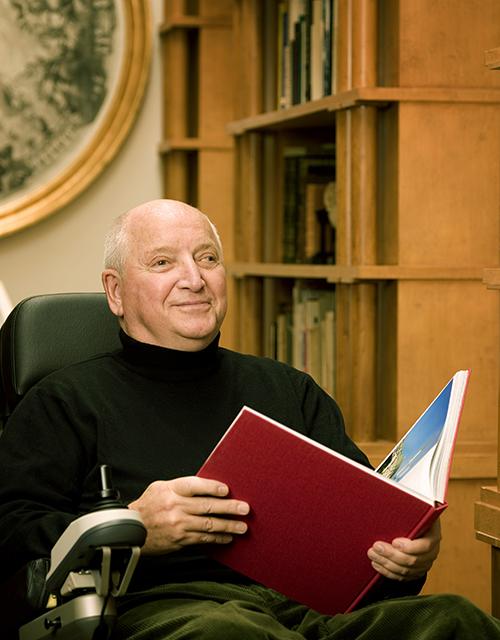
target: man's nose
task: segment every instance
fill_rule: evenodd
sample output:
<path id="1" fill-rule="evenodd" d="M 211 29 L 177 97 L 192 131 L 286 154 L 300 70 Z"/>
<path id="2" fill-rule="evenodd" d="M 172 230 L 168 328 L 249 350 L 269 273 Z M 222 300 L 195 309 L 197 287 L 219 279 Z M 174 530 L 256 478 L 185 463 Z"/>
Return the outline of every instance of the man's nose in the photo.
<path id="1" fill-rule="evenodd" d="M 194 290 L 198 290 L 202 288 L 205 283 L 199 266 L 194 259 L 186 259 L 181 265 L 181 272 L 179 280 L 179 286 L 190 288 Z"/>

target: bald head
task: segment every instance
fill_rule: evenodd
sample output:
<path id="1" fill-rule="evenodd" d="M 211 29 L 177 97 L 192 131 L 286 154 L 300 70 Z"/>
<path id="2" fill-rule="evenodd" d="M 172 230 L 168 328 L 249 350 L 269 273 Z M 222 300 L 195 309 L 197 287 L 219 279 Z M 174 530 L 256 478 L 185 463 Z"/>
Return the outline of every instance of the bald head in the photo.
<path id="1" fill-rule="evenodd" d="M 211 229 L 222 259 L 223 252 L 221 240 L 216 227 L 205 214 L 188 204 L 180 201 L 169 199 L 157 199 L 139 205 L 118 216 L 113 222 L 104 239 L 104 269 L 110 268 L 122 272 L 128 249 L 130 239 L 149 219 L 161 217 L 167 218 L 177 216 L 179 220 L 190 214 L 198 215 L 206 220 Z"/>

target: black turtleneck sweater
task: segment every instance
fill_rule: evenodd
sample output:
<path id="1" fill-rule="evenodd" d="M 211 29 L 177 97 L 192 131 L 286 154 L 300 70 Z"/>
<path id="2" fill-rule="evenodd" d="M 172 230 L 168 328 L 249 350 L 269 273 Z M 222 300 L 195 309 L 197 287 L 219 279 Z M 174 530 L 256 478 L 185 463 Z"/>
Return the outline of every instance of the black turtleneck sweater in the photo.
<path id="1" fill-rule="evenodd" d="M 152 481 L 195 474 L 244 404 L 261 412 L 364 464 L 369 462 L 346 436 L 339 407 L 309 376 L 274 360 L 239 354 L 218 346 L 218 340 L 200 352 L 182 352 L 140 343 L 121 333 L 123 350 L 98 356 L 49 375 L 29 392 L 9 419 L 0 447 L 0 570 L 5 577 L 31 559 L 49 556 L 51 548 L 70 520 L 91 509 L 98 486 L 98 464 L 111 465 L 114 482 L 126 503 L 136 499 Z M 241 580 L 227 569 L 204 557 L 202 547 L 190 547 L 180 552 L 158 557 L 142 558 L 136 576 L 137 583 L 199 579 Z"/>

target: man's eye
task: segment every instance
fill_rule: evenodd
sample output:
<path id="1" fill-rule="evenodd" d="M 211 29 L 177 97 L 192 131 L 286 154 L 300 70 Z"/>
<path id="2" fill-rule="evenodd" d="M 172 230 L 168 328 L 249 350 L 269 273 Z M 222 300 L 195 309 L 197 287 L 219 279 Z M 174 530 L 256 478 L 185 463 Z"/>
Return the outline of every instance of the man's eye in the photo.
<path id="1" fill-rule="evenodd" d="M 154 267 L 163 267 L 167 265 L 168 263 L 167 259 L 163 258 L 159 259 L 157 259 L 153 264 Z"/>
<path id="2" fill-rule="evenodd" d="M 218 262 L 218 259 L 216 255 L 212 254 L 205 254 L 199 258 L 199 261 L 203 263 L 214 264 Z"/>

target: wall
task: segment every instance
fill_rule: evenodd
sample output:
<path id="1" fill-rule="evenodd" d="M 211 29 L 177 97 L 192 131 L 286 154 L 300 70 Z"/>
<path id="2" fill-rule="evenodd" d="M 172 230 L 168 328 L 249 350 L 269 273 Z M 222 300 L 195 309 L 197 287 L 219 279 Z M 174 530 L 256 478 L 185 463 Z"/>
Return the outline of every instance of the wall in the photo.
<path id="1" fill-rule="evenodd" d="M 102 263 L 102 242 L 103 236 L 112 219 L 135 204 L 162 196 L 162 188 L 160 160 L 157 150 L 161 135 L 162 112 L 161 81 L 161 65 L 158 29 L 162 16 L 162 0 L 151 0 L 153 11 L 153 51 L 151 73 L 143 104 L 130 134 L 111 163 L 98 178 L 77 198 L 67 206 L 48 218 L 32 226 L 0 239 L 0 277 L 13 304 L 27 296 L 44 292 L 93 291 L 101 289 L 100 274 Z"/>

